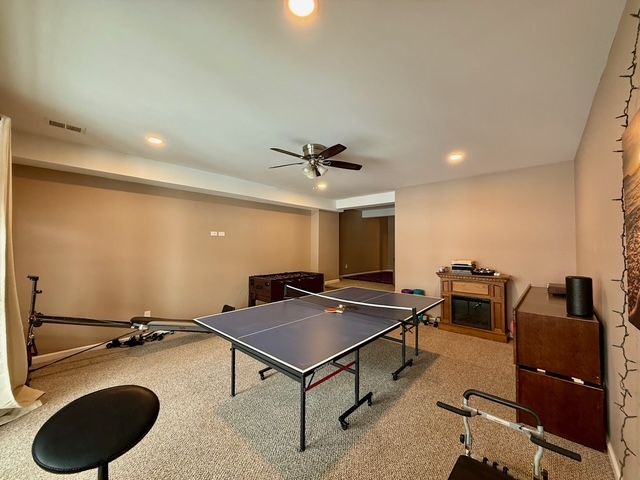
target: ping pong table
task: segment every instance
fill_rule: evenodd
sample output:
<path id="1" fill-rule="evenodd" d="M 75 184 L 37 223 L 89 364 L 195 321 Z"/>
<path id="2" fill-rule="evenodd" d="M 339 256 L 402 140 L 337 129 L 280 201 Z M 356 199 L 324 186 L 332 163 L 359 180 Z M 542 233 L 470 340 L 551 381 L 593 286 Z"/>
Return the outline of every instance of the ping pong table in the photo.
<path id="1" fill-rule="evenodd" d="M 214 332 L 231 343 L 231 396 L 235 396 L 236 349 L 264 364 L 268 367 L 260 371 L 260 377 L 264 380 L 264 372 L 271 369 L 286 375 L 300 384 L 300 452 L 305 450 L 305 426 L 306 392 L 342 372 L 349 372 L 355 376 L 355 401 L 338 419 L 343 429 L 349 428 L 347 417 L 365 403 L 372 405 L 372 391 L 360 397 L 360 349 L 379 338 L 384 338 L 401 344 L 401 366 L 391 374 L 394 381 L 405 367 L 413 365 L 413 358 L 406 359 L 406 333 L 413 329 L 415 337 L 415 355 L 418 356 L 418 333 L 419 315 L 442 303 L 444 299 L 351 287 L 315 294 L 286 285 L 286 296 L 293 298 L 199 318 L 194 321 Z M 314 381 L 315 372 L 327 365 L 338 368 L 321 379 Z M 339 361 L 353 352 L 354 360 L 346 364 Z M 400 328 L 401 338 L 389 337 L 388 333 Z"/>

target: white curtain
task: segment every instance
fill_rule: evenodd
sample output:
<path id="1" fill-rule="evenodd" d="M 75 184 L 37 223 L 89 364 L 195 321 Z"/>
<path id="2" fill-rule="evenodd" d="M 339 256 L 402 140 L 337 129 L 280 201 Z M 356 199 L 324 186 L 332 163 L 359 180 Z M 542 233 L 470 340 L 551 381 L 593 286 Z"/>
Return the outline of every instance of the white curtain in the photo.
<path id="1" fill-rule="evenodd" d="M 0 278 L 0 425 L 18 417 L 40 405 L 39 397 L 44 393 L 26 386 L 28 371 L 24 331 L 18 301 L 15 277 L 12 236 L 12 225 L 11 118 L 0 116 L 0 255 L 1 271 L 5 273 Z"/>

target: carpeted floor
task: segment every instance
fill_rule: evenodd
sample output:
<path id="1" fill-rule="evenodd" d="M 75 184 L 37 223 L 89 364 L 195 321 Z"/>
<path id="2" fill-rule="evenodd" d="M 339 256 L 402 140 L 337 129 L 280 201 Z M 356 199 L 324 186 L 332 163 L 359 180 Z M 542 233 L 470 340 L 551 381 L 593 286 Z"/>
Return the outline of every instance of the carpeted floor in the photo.
<path id="1" fill-rule="evenodd" d="M 394 292 L 395 290 L 394 286 L 385 284 L 356 280 L 341 278 L 342 279 L 329 281 L 325 282 L 325 290 L 332 290 L 349 287 L 355 287 L 368 288 L 380 290 L 385 291 Z"/>
<path id="2" fill-rule="evenodd" d="M 146 478 L 163 479 L 348 479 L 446 479 L 462 447 L 457 440 L 462 430 L 462 419 L 435 406 L 437 399 L 459 405 L 464 389 L 476 388 L 514 399 L 515 382 L 511 346 L 428 328 L 421 327 L 421 353 L 413 367 L 405 371 L 397 382 L 392 382 L 390 373 L 399 363 L 399 346 L 381 340 L 365 348 L 361 356 L 362 392 L 374 391 L 374 406 L 363 406 L 350 417 L 351 429 L 342 432 L 336 417 L 352 402 L 353 376 L 343 373 L 307 394 L 307 452 L 297 452 L 299 385 L 279 373 L 261 382 L 257 374 L 259 363 L 238 354 L 238 396 L 229 397 L 229 344 L 214 336 L 178 334 L 163 341 L 131 349 L 105 350 L 35 373 L 32 386 L 46 391 L 43 407 L 10 424 L 0 427 L 0 480 L 62 478 L 42 471 L 31 461 L 30 448 L 32 439 L 43 422 L 59 408 L 80 395 L 109 386 L 134 383 L 151 388 L 160 397 L 161 409 L 157 424 L 138 446 L 110 465 L 111 478 L 123 480 Z M 473 422 L 474 451 L 511 467 L 511 471 L 529 479 L 534 447 L 522 436 L 475 418 Z M 581 465 L 548 452 L 542 462 L 553 480 L 605 480 L 614 478 L 606 455 L 551 436 L 560 445 L 577 450 L 584 457 Z M 95 470 L 68 477 L 75 479 L 95 479 Z M 491 407 L 496 414 L 513 419 L 510 410 Z"/>

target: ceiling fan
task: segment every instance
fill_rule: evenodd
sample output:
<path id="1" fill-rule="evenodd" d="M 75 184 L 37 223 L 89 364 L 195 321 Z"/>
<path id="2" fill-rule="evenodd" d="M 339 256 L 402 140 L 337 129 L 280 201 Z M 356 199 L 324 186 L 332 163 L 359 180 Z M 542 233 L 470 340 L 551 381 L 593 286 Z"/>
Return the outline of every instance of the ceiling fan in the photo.
<path id="1" fill-rule="evenodd" d="M 338 143 L 328 148 L 323 145 L 310 143 L 303 146 L 302 149 L 303 155 L 277 148 L 271 148 L 271 150 L 288 155 L 296 157 L 304 161 L 273 166 L 268 168 L 279 168 L 294 165 L 305 165 L 302 170 L 304 174 L 307 178 L 313 179 L 321 176 L 327 172 L 327 167 L 331 167 L 352 170 L 360 170 L 363 166 L 355 163 L 333 160 L 330 159 L 348 148 Z"/>

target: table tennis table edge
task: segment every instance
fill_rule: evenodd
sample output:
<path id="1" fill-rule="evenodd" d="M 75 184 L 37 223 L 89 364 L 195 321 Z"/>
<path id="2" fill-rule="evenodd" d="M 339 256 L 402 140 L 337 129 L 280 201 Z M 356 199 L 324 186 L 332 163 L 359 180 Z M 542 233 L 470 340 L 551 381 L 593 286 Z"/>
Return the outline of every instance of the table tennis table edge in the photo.
<path id="1" fill-rule="evenodd" d="M 396 320 L 397 324 L 391 326 L 356 344 L 351 345 L 346 349 L 323 360 L 305 369 L 301 369 L 292 365 L 240 340 L 204 323 L 200 319 L 212 317 L 211 315 L 195 318 L 194 322 L 212 331 L 233 344 L 239 344 L 245 347 L 241 350 L 245 353 L 245 349 L 256 351 L 261 355 L 271 359 L 272 361 L 283 365 L 299 373 L 303 376 L 313 371 L 323 365 L 340 358 L 380 338 L 398 328 L 413 318 L 413 314 L 404 320 Z M 433 308 L 443 303 L 444 299 L 441 298 L 436 302 L 420 310 L 416 310 L 416 315 L 420 315 Z M 256 308 L 265 305 L 271 305 L 268 303 L 248 308 Z M 344 287 L 348 289 L 354 287 Z M 436 297 L 426 297 L 430 299 Z M 294 299 L 287 299 L 286 301 Z M 236 311 L 245 310 L 241 309 Z"/>
<path id="2" fill-rule="evenodd" d="M 348 348 L 321 361 L 305 369 L 301 369 L 290 364 L 289 363 L 246 343 L 205 324 L 205 323 L 195 320 L 199 324 L 217 334 L 232 344 L 239 345 L 243 345 L 241 351 L 247 354 L 246 350 L 256 352 L 265 357 L 269 358 L 272 362 L 283 365 L 299 373 L 301 377 L 305 376 L 320 367 L 330 362 L 341 358 L 387 334 L 401 326 L 403 322 L 399 321 L 395 324 L 378 332 L 370 337 L 356 344 L 352 344 Z"/>
<path id="3" fill-rule="evenodd" d="M 267 302 L 257 305 L 237 308 L 228 312 L 221 312 L 199 316 L 194 318 L 193 321 L 198 321 L 198 320 L 228 313 L 237 312 L 253 308 L 261 307 L 270 305 L 274 303 L 285 302 L 301 298 L 303 297 L 291 297 L 275 302 Z M 390 294 L 409 295 L 412 294 L 404 294 L 400 292 L 382 290 L 378 289 L 363 287 L 348 286 L 330 290 L 330 291 L 335 292 L 348 289 L 359 289 L 368 290 Z M 417 313 L 419 314 L 424 313 L 424 311 L 428 310 L 438 305 L 445 300 L 441 299 L 436 303 Z M 437 299 L 437 297 L 423 296 L 418 297 Z M 342 300 L 349 301 L 346 299 L 342 299 L 336 298 L 336 300 Z M 329 292 L 326 289 L 322 294 Z M 313 291 L 308 294 L 313 295 Z"/>

